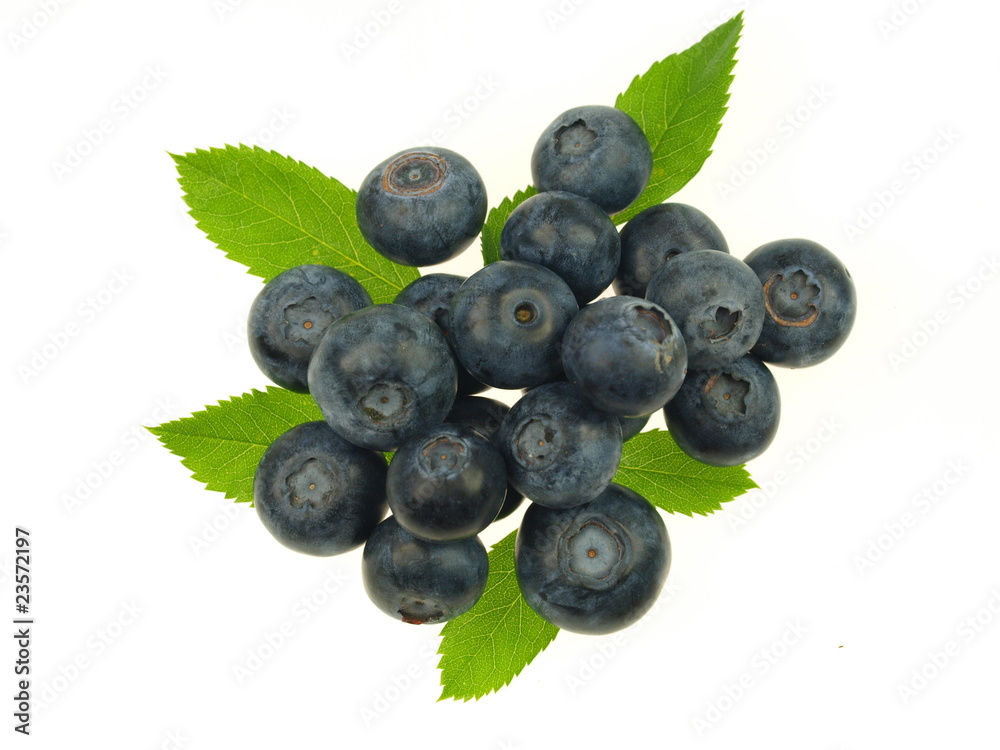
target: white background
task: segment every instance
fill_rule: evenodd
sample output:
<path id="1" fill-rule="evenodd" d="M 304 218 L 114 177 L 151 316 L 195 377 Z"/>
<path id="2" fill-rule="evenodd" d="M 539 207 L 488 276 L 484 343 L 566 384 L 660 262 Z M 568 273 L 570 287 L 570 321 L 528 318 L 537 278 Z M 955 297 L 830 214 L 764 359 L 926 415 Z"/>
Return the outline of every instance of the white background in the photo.
<path id="1" fill-rule="evenodd" d="M 1 11 L 0 226 L 4 495 L 0 513 L 0 620 L 14 620 L 14 526 L 29 528 L 32 542 L 32 736 L 15 742 L 52 749 L 91 743 L 110 748 L 328 747 L 539 748 L 648 742 L 667 747 L 925 748 L 997 745 L 997 668 L 1000 658 L 996 356 L 997 4 L 982 2 L 764 0 L 696 3 L 592 0 L 461 4 L 436 1 L 181 0 L 157 4 L 105 0 L 6 0 Z M 675 199 L 700 207 L 720 225 L 737 257 L 772 239 L 802 235 L 827 245 L 847 263 L 860 291 L 859 315 L 852 337 L 836 357 L 810 370 L 777 371 L 784 409 L 777 441 L 748 467 L 762 488 L 710 517 L 666 517 L 675 555 L 668 590 L 647 620 L 615 638 L 562 635 L 509 686 L 475 703 L 437 702 L 436 629 L 395 624 L 368 603 L 359 580 L 360 551 L 324 560 L 292 554 L 272 541 L 249 508 L 207 491 L 140 426 L 177 418 L 266 383 L 243 344 L 245 314 L 261 283 L 215 249 L 185 213 L 170 153 L 254 141 L 310 164 L 354 187 L 381 158 L 433 136 L 477 165 L 494 203 L 529 182 L 529 155 L 537 135 L 561 111 L 581 103 L 611 103 L 632 77 L 745 7 L 746 17 L 730 103 L 712 157 Z M 10 636 L 0 655 L 0 733 L 13 735 L 14 645 Z M 443 270 L 472 273 L 479 259 L 475 249 Z M 482 535 L 488 545 L 515 527 L 511 521 Z M 96 146 L 85 145 L 103 119 L 112 124 Z M 86 154 L 69 172 L 60 169 L 73 152 Z"/>

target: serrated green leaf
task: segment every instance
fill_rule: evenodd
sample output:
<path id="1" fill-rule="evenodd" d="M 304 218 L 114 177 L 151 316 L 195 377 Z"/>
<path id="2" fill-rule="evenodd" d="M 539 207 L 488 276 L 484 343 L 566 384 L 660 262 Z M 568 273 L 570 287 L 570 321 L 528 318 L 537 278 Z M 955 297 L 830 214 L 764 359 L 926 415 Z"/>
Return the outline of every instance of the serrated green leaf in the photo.
<path id="1" fill-rule="evenodd" d="M 622 459 L 613 481 L 633 489 L 656 506 L 666 511 L 691 516 L 695 513 L 707 515 L 722 508 L 722 503 L 727 502 L 757 486 L 743 465 L 731 467 L 713 467 L 695 460 L 686 455 L 667 431 L 655 429 L 640 433 L 624 443 Z"/>
<path id="2" fill-rule="evenodd" d="M 518 190 L 513 197 L 504 198 L 498 206 L 490 209 L 481 235 L 482 253 L 484 265 L 500 260 L 500 238 L 503 226 L 513 209 L 528 198 L 538 192 L 532 185 L 522 190 Z"/>
<path id="3" fill-rule="evenodd" d="M 559 629 L 542 619 L 530 609 L 520 592 L 514 568 L 515 531 L 494 545 L 489 554 L 489 576 L 486 588 L 479 602 L 467 613 L 445 624 L 442 630 L 443 639 L 439 648 L 442 691 L 440 699 L 451 698 L 466 701 L 480 698 L 505 686 L 555 638 Z"/>
<path id="4" fill-rule="evenodd" d="M 405 285 L 419 276 L 419 270 L 394 263 L 378 254 L 364 239 L 357 226 L 355 212 L 356 192 L 316 169 L 275 152 L 256 147 L 228 146 L 180 155 L 171 155 L 176 164 L 185 200 L 197 224 L 228 257 L 247 266 L 250 272 L 267 280 L 293 266 L 310 263 L 326 264 L 347 272 L 365 287 L 375 303 L 390 302 Z"/>
<path id="5" fill-rule="evenodd" d="M 266 448 L 282 433 L 299 424 L 324 418 L 311 396 L 269 386 L 265 391 L 253 390 L 249 393 L 220 402 L 190 416 L 148 428 L 171 452 L 181 457 L 181 463 L 193 472 L 193 478 L 206 484 L 207 489 L 221 492 L 239 502 L 253 502 L 253 475 Z"/>
<path id="6" fill-rule="evenodd" d="M 735 58 L 743 21 L 742 12 L 710 32 L 701 40 L 686 50 L 653 64 L 645 74 L 636 77 L 625 91 L 616 98 L 615 106 L 631 115 L 644 131 L 653 149 L 654 163 L 651 177 L 642 195 L 628 208 L 613 217 L 617 223 L 622 223 L 646 208 L 663 202 L 683 187 L 701 168 L 708 157 L 726 111 Z"/>

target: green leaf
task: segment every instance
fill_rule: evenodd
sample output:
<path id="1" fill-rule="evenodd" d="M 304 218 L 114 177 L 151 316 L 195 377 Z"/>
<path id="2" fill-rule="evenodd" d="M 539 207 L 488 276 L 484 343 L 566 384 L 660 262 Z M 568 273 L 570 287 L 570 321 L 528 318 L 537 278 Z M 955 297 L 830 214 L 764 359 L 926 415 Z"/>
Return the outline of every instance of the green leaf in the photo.
<path id="1" fill-rule="evenodd" d="M 636 77 L 625 91 L 616 98 L 615 106 L 631 115 L 644 131 L 653 149 L 654 163 L 652 175 L 644 192 L 630 207 L 614 216 L 616 223 L 622 223 L 646 208 L 663 202 L 686 184 L 700 169 L 712 151 L 712 146 L 726 111 L 732 74 L 743 18 L 741 13 L 710 32 L 701 40 L 686 50 L 653 64 L 645 74 Z"/>
<path id="2" fill-rule="evenodd" d="M 269 386 L 264 392 L 253 390 L 249 393 L 220 402 L 190 416 L 148 428 L 193 474 L 193 478 L 207 485 L 207 489 L 224 492 L 226 498 L 233 498 L 238 502 L 253 502 L 253 475 L 266 448 L 283 432 L 301 423 L 323 419 L 322 415 L 311 396 Z"/>
<path id="3" fill-rule="evenodd" d="M 482 253 L 484 265 L 500 260 L 500 237 L 503 226 L 513 209 L 528 198 L 538 192 L 533 186 L 529 187 L 516 192 L 513 198 L 506 198 L 496 207 L 490 209 L 481 235 Z"/>
<path id="4" fill-rule="evenodd" d="M 440 699 L 451 698 L 466 701 L 479 698 L 504 687 L 556 637 L 559 628 L 543 620 L 530 609 L 519 590 L 514 569 L 514 550 L 516 535 L 516 530 L 493 546 L 489 554 L 490 570 L 486 588 L 479 602 L 467 613 L 446 623 L 442 630 L 443 639 L 439 648 L 442 691 Z"/>
<path id="5" fill-rule="evenodd" d="M 418 270 L 388 261 L 366 243 L 357 226 L 355 214 L 356 192 L 316 169 L 279 154 L 256 147 L 228 146 L 222 149 L 199 150 L 183 155 L 171 155 L 176 163 L 185 200 L 197 224 L 228 257 L 249 267 L 249 272 L 267 280 L 298 264 L 327 264 L 349 273 L 366 288 L 375 303 L 390 302 L 407 283 L 420 276 Z"/>
<path id="6" fill-rule="evenodd" d="M 669 432 L 655 429 L 640 433 L 625 443 L 619 469 L 613 481 L 633 489 L 656 506 L 666 511 L 691 516 L 695 513 L 706 515 L 722 508 L 721 504 L 757 487 L 743 465 L 731 467 L 713 467 L 690 458 L 679 448 Z"/>

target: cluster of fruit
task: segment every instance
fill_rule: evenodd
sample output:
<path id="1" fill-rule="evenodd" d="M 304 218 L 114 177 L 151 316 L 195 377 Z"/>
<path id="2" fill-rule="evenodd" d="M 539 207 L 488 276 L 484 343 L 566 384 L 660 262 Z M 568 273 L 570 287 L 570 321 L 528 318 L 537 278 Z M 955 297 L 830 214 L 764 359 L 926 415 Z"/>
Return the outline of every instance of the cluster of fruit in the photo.
<path id="1" fill-rule="evenodd" d="M 665 203 L 643 210 L 618 231 L 612 217 L 642 195 L 653 169 L 652 149 L 638 124 L 620 109 L 589 105 L 564 112 L 541 134 L 531 159 L 535 193 L 515 207 L 501 230 L 499 259 L 468 277 L 429 272 L 403 289 L 392 304 L 374 304 L 360 283 L 337 269 L 313 264 L 290 269 L 268 282 L 252 305 L 248 324 L 251 352 L 264 373 L 278 385 L 313 396 L 324 418 L 286 431 L 265 451 L 253 483 L 256 509 L 266 528 L 286 546 L 313 555 L 334 555 L 363 545 L 363 581 L 370 598 L 383 612 L 409 623 L 443 622 L 471 609 L 485 588 L 489 560 L 478 533 L 529 498 L 516 541 L 516 573 L 525 600 L 540 616 L 561 628 L 584 633 L 607 633 L 635 622 L 654 604 L 670 567 L 670 543 L 661 515 L 636 492 L 613 482 L 625 442 L 661 408 L 679 447 L 700 461 L 719 466 L 740 464 L 763 452 L 774 436 L 779 414 L 778 390 L 765 362 L 793 367 L 816 364 L 840 347 L 854 322 L 855 294 L 849 274 L 829 250 L 803 239 L 766 244 L 739 261 L 709 217 L 685 204 Z M 484 182 L 469 161 L 447 149 L 427 148 L 398 153 L 372 169 L 359 190 L 355 211 L 361 233 L 375 250 L 400 265 L 427 266 L 453 259 L 473 242 L 484 226 L 487 208 Z M 513 407 L 479 394 L 491 387 L 523 391 Z M 611 286 L 618 294 L 596 299 Z"/>

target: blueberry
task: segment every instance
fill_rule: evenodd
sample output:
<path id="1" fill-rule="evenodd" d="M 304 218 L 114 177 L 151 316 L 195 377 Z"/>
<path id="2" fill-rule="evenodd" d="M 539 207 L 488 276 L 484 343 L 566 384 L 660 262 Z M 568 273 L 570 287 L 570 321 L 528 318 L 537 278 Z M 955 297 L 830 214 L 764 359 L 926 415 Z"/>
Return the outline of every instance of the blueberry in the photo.
<path id="1" fill-rule="evenodd" d="M 251 305 L 248 322 L 249 347 L 254 360 L 266 376 L 280 386 L 299 393 L 308 393 L 307 371 L 310 358 L 323 333 L 332 322 L 344 315 L 372 304 L 372 300 L 364 288 L 350 275 L 334 268 L 322 265 L 302 265 L 284 271 L 267 282 Z"/>
<path id="2" fill-rule="evenodd" d="M 856 315 L 857 299 L 854 283 L 846 267 L 831 251 L 812 241 L 800 239 L 786 239 L 768 243 L 752 251 L 745 260 L 758 277 L 763 287 L 766 313 L 761 334 L 752 352 L 766 362 L 785 367 L 804 367 L 814 365 L 830 357 L 843 345 L 853 326 Z"/>
<path id="3" fill-rule="evenodd" d="M 663 407 L 681 386 L 687 367 L 686 345 L 674 322 L 661 307 L 647 300 L 629 296 L 616 296 L 598 300 L 582 308 L 569 324 L 563 337 L 561 353 L 564 370 L 568 378 L 593 405 L 617 416 L 638 417 L 652 413 Z"/>
<path id="4" fill-rule="evenodd" d="M 495 442 L 498 433 L 503 419 L 509 410 L 509 405 L 492 398 L 475 395 L 457 397 L 452 408 L 446 416 L 444 422 L 461 425 L 473 429 L 489 440 Z"/>
<path id="5" fill-rule="evenodd" d="M 485 588 L 488 574 L 488 556 L 482 543 L 477 537 L 451 542 L 431 542 L 417 538 L 403 528 L 394 517 L 390 516 L 375 528 L 365 545 L 362 557 L 362 579 L 367 594 L 376 606 L 391 617 L 410 624 L 441 623 L 463 614 L 477 602 Z"/>
<path id="6" fill-rule="evenodd" d="M 495 444 L 503 419 L 509 411 L 509 406 L 495 399 L 474 395 L 457 397 L 452 409 L 446 417 L 444 422 L 465 426 L 474 430 Z M 508 483 L 503 504 L 494 520 L 499 520 L 507 517 L 523 503 L 523 495 Z"/>
<path id="7" fill-rule="evenodd" d="M 411 282 L 399 292 L 393 302 L 412 308 L 422 313 L 438 325 L 451 345 L 449 333 L 449 312 L 451 300 L 467 277 L 452 274 L 438 273 L 424 274 Z M 455 359 L 458 376 L 458 393 L 464 395 L 479 393 L 486 390 L 487 386 L 477 380 Z"/>
<path id="8" fill-rule="evenodd" d="M 580 195 L 594 202 L 610 215 L 630 205 L 644 190 L 652 173 L 653 155 L 649 142 L 638 124 L 626 113 L 613 107 L 589 104 L 568 110 L 555 119 L 544 131 L 535 145 L 531 161 L 534 185 L 539 191 L 562 190 Z"/>
<path id="9" fill-rule="evenodd" d="M 459 154 L 444 148 L 426 147 L 399 152 L 376 166 L 363 181 L 356 199 L 356 217 L 359 228 L 366 241 L 383 256 L 406 266 L 424 266 L 437 264 L 454 258 L 470 245 L 484 226 L 487 209 L 487 197 L 482 178 L 470 162 Z"/>
<path id="10" fill-rule="evenodd" d="M 729 253 L 728 245 L 720 230 L 712 220 L 698 209 L 683 203 L 663 203 L 648 208 L 637 214 L 625 224 L 620 233 L 621 259 L 613 285 L 618 294 L 645 297 L 648 281 L 656 271 L 676 255 L 694 250 L 709 249 Z"/>
<path id="11" fill-rule="evenodd" d="M 451 352 L 439 328 L 421 313 L 401 305 L 380 303 L 343 317 L 330 326 L 318 346 L 310 363 L 308 377 L 310 392 L 330 426 L 343 437 L 356 445 L 383 451 L 394 450 L 402 441 L 428 427 L 441 422 L 450 409 L 456 395 L 457 374 Z"/>
<path id="12" fill-rule="evenodd" d="M 623 442 L 626 442 L 640 433 L 647 424 L 652 415 L 648 414 L 637 417 L 619 417 L 619 422 L 621 427 Z"/>
<path id="13" fill-rule="evenodd" d="M 780 397 L 775 379 L 767 367 L 753 355 L 746 355 L 733 363 L 717 368 L 689 372 L 680 390 L 664 409 L 668 430 L 683 451 L 694 459 L 713 466 L 732 466 L 744 463 L 764 452 L 775 436 L 780 415 Z"/>
<path id="14" fill-rule="evenodd" d="M 404 441 L 392 457 L 386 481 L 386 491 L 390 510 L 400 525 L 416 536 L 429 541 L 453 541 L 477 535 L 495 519 L 504 501 L 507 484 L 506 469 L 503 457 L 493 443 L 471 428 L 453 424 L 442 424 Z"/>
<path id="15" fill-rule="evenodd" d="M 503 259 L 533 262 L 555 271 L 570 287 L 581 305 L 594 299 L 611 284 L 619 265 L 620 255 L 620 240 L 615 224 L 599 206 L 583 197 L 564 191 L 538 193 L 524 201 L 513 210 L 503 226 L 500 239 L 500 254 Z"/>
<path id="16" fill-rule="evenodd" d="M 638 621 L 655 603 L 668 575 L 671 559 L 669 538 L 662 518 L 647 500 L 633 490 L 612 483 L 595 500 L 583 505 L 566 509 L 554 509 L 531 505 L 523 517 L 515 543 L 515 569 L 520 590 L 528 604 L 540 617 L 562 629 L 582 634 L 605 634 L 622 629 Z"/>
<path id="17" fill-rule="evenodd" d="M 757 341 L 764 320 L 764 301 L 760 283 L 752 269 L 739 259 L 728 254 L 711 250 L 696 250 L 678 255 L 658 270 L 651 279 L 647 288 L 646 298 L 662 307 L 678 325 L 687 347 L 688 367 L 692 369 L 704 369 L 732 362 L 747 353 Z"/>
<path id="18" fill-rule="evenodd" d="M 265 528 L 286 547 L 309 555 L 326 556 L 340 554 L 363 544 L 386 513 L 386 461 L 380 453 L 352 445 L 331 430 L 324 421 L 315 421 L 293 427 L 278 437 L 266 450 L 255 472 L 253 490 L 255 509 Z"/>
<path id="19" fill-rule="evenodd" d="M 453 298 L 450 313 L 451 339 L 460 362 L 478 380 L 496 388 L 511 389 L 530 387 L 555 379 L 563 374 L 557 346 L 570 320 L 579 308 L 571 289 L 556 273 L 540 265 L 518 261 L 497 261 L 486 266 L 470 276 Z"/>
<path id="20" fill-rule="evenodd" d="M 610 482 L 616 473 L 622 452 L 622 434 L 620 424 L 615 416 L 594 409 L 573 385 L 563 382 L 554 382 L 532 389 L 512 407 L 503 421 L 498 437 L 498 444 L 507 464 L 508 480 L 518 491 L 536 503 L 551 507 L 570 507 L 588 502 L 596 497 Z"/>

